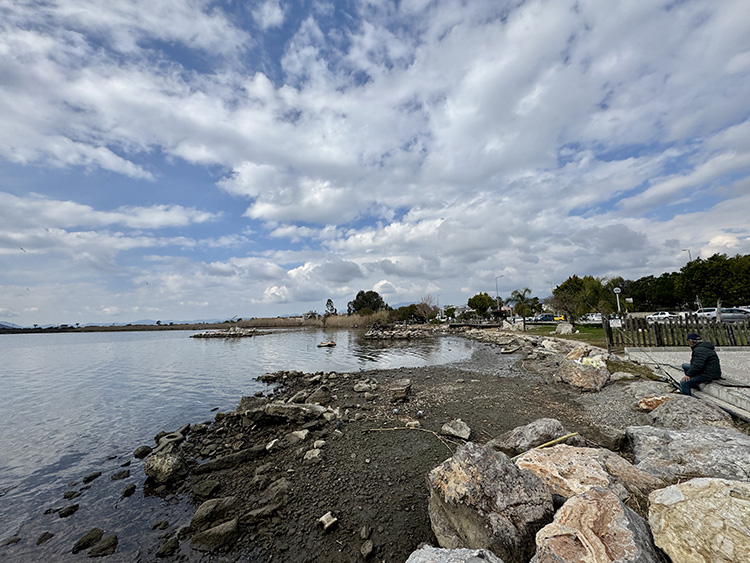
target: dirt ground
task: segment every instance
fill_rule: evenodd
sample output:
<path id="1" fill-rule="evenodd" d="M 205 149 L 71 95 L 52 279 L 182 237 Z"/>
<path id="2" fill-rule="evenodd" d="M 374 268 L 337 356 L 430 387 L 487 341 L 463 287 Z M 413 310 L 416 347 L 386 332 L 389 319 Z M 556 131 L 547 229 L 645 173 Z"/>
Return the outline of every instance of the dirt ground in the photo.
<path id="1" fill-rule="evenodd" d="M 499 347 L 478 342 L 471 362 L 445 366 L 361 372 L 352 378 L 328 380 L 333 396 L 330 406 L 345 413 L 344 420 L 309 424 L 310 435 L 302 446 L 280 448 L 251 463 L 210 476 L 221 481 L 218 496 L 236 495 L 242 499 L 244 512 L 256 508 L 269 483 L 284 478 L 290 484 L 277 510 L 268 517 L 241 519 L 242 536 L 231 553 L 219 556 L 203 555 L 199 561 L 316 562 L 339 562 L 364 561 L 402 562 L 423 543 L 437 545 L 428 519 L 426 473 L 450 456 L 461 441 L 438 436 L 444 423 L 460 418 L 471 427 L 471 440 L 481 444 L 516 427 L 544 417 L 558 418 L 568 430 L 596 441 L 602 421 L 589 415 L 582 402 L 586 397 L 565 384 L 551 383 L 545 372 L 554 369 L 554 357 L 530 370 L 522 369 L 523 354 L 501 355 Z M 413 386 L 407 402 L 392 403 L 386 389 L 396 379 L 410 378 Z M 299 428 L 256 429 L 255 442 L 259 444 Z M 302 457 L 315 440 L 325 440 L 321 460 L 316 463 L 305 462 Z M 369 400 L 352 389 L 355 381 L 376 380 L 378 388 Z M 275 398 L 288 398 L 301 389 L 313 390 L 301 380 L 279 390 Z M 628 401 L 615 407 L 624 423 L 637 423 Z M 328 532 L 323 530 L 318 520 L 329 511 L 339 520 Z M 174 558 L 196 560 L 184 541 Z M 420 429 L 405 429 L 409 421 L 420 421 Z M 367 541 L 373 542 L 369 554 Z"/>

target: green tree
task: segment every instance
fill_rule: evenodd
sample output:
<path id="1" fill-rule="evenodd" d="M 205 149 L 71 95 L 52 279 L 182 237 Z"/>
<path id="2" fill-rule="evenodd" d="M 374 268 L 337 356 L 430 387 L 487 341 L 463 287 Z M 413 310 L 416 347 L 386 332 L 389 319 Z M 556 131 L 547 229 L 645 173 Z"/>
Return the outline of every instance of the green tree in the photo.
<path id="1" fill-rule="evenodd" d="M 326 309 L 325 316 L 330 316 L 337 315 L 337 310 L 334 305 L 333 301 L 329 298 L 326 303 Z"/>
<path id="2" fill-rule="evenodd" d="M 449 307 L 445 309 L 445 316 L 448 318 L 455 319 L 455 315 L 456 309 L 453 307 Z"/>
<path id="3" fill-rule="evenodd" d="M 530 315 L 534 310 L 535 306 L 538 306 L 539 298 L 531 296 L 531 289 L 527 287 L 520 290 L 517 289 L 513 291 L 508 301 L 508 302 L 513 304 L 514 310 L 516 314 L 522 315 L 523 331 L 526 331 L 526 317 Z"/>
<path id="4" fill-rule="evenodd" d="M 374 291 L 368 291 L 360 290 L 354 300 L 349 302 L 347 305 L 347 313 L 350 315 L 357 313 L 364 316 L 383 310 L 388 310 L 388 306 L 380 295 Z"/>
<path id="5" fill-rule="evenodd" d="M 489 309 L 495 305 L 496 301 L 495 299 L 485 292 L 481 292 L 472 297 L 467 301 L 467 305 L 481 316 L 486 317 Z"/>

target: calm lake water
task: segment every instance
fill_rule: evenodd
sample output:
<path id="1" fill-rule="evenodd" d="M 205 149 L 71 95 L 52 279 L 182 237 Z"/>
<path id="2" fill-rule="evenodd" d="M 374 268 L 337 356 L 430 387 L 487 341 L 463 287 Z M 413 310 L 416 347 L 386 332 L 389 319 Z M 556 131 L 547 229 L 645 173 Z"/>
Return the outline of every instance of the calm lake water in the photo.
<path id="1" fill-rule="evenodd" d="M 83 554 L 69 555 L 73 543 L 91 527 L 117 526 L 120 547 L 108 561 L 133 561 L 138 549 L 137 540 L 128 537 L 126 522 L 133 510 L 154 520 L 175 518 L 175 509 L 159 498 L 144 498 L 141 489 L 143 478 L 141 465 L 135 466 L 130 480 L 110 481 L 108 476 L 132 458 L 132 452 L 141 444 L 153 445 L 153 436 L 161 430 L 172 431 L 187 423 L 196 423 L 212 419 L 216 410 L 234 410 L 241 397 L 268 387 L 255 379 L 263 373 L 281 370 L 356 372 L 361 369 L 380 369 L 445 364 L 469 359 L 473 344 L 458 338 L 444 337 L 420 341 L 387 343 L 365 340 L 361 332 L 347 331 L 306 330 L 272 332 L 248 339 L 191 339 L 186 331 L 0 335 L 0 509 L 0 545 L 15 534 L 24 538 L 21 543 L 0 548 L 0 560 L 80 560 Z M 77 501 L 63 501 L 64 492 L 81 487 L 81 478 L 96 470 L 105 474 Z M 66 520 L 44 511 L 80 502 L 80 511 Z M 119 492 L 130 482 L 138 484 L 138 493 L 127 500 L 118 502 Z M 42 546 L 35 546 L 36 538 L 46 530 L 56 536 Z M 320 341 L 336 340 L 336 348 L 317 348 Z"/>

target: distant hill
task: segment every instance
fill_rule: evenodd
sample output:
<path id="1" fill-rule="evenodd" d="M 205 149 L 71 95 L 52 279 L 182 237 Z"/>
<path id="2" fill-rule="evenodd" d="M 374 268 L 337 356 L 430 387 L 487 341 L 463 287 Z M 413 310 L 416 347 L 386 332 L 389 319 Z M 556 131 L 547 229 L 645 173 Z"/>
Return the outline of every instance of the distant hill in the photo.
<path id="1" fill-rule="evenodd" d="M 13 323 L 5 322 L 0 322 L 0 328 L 14 329 L 18 329 L 23 328 Z"/>

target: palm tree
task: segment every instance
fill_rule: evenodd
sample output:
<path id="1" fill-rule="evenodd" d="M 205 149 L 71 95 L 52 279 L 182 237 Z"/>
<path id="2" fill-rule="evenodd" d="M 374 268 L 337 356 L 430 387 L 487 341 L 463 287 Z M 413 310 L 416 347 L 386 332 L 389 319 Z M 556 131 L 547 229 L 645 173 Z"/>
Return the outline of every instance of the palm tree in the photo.
<path id="1" fill-rule="evenodd" d="M 514 290 L 511 295 L 508 301 L 514 304 L 515 311 L 521 314 L 523 325 L 523 331 L 526 331 L 525 319 L 532 307 L 532 298 L 530 298 L 531 291 L 528 287 L 521 290 Z"/>

